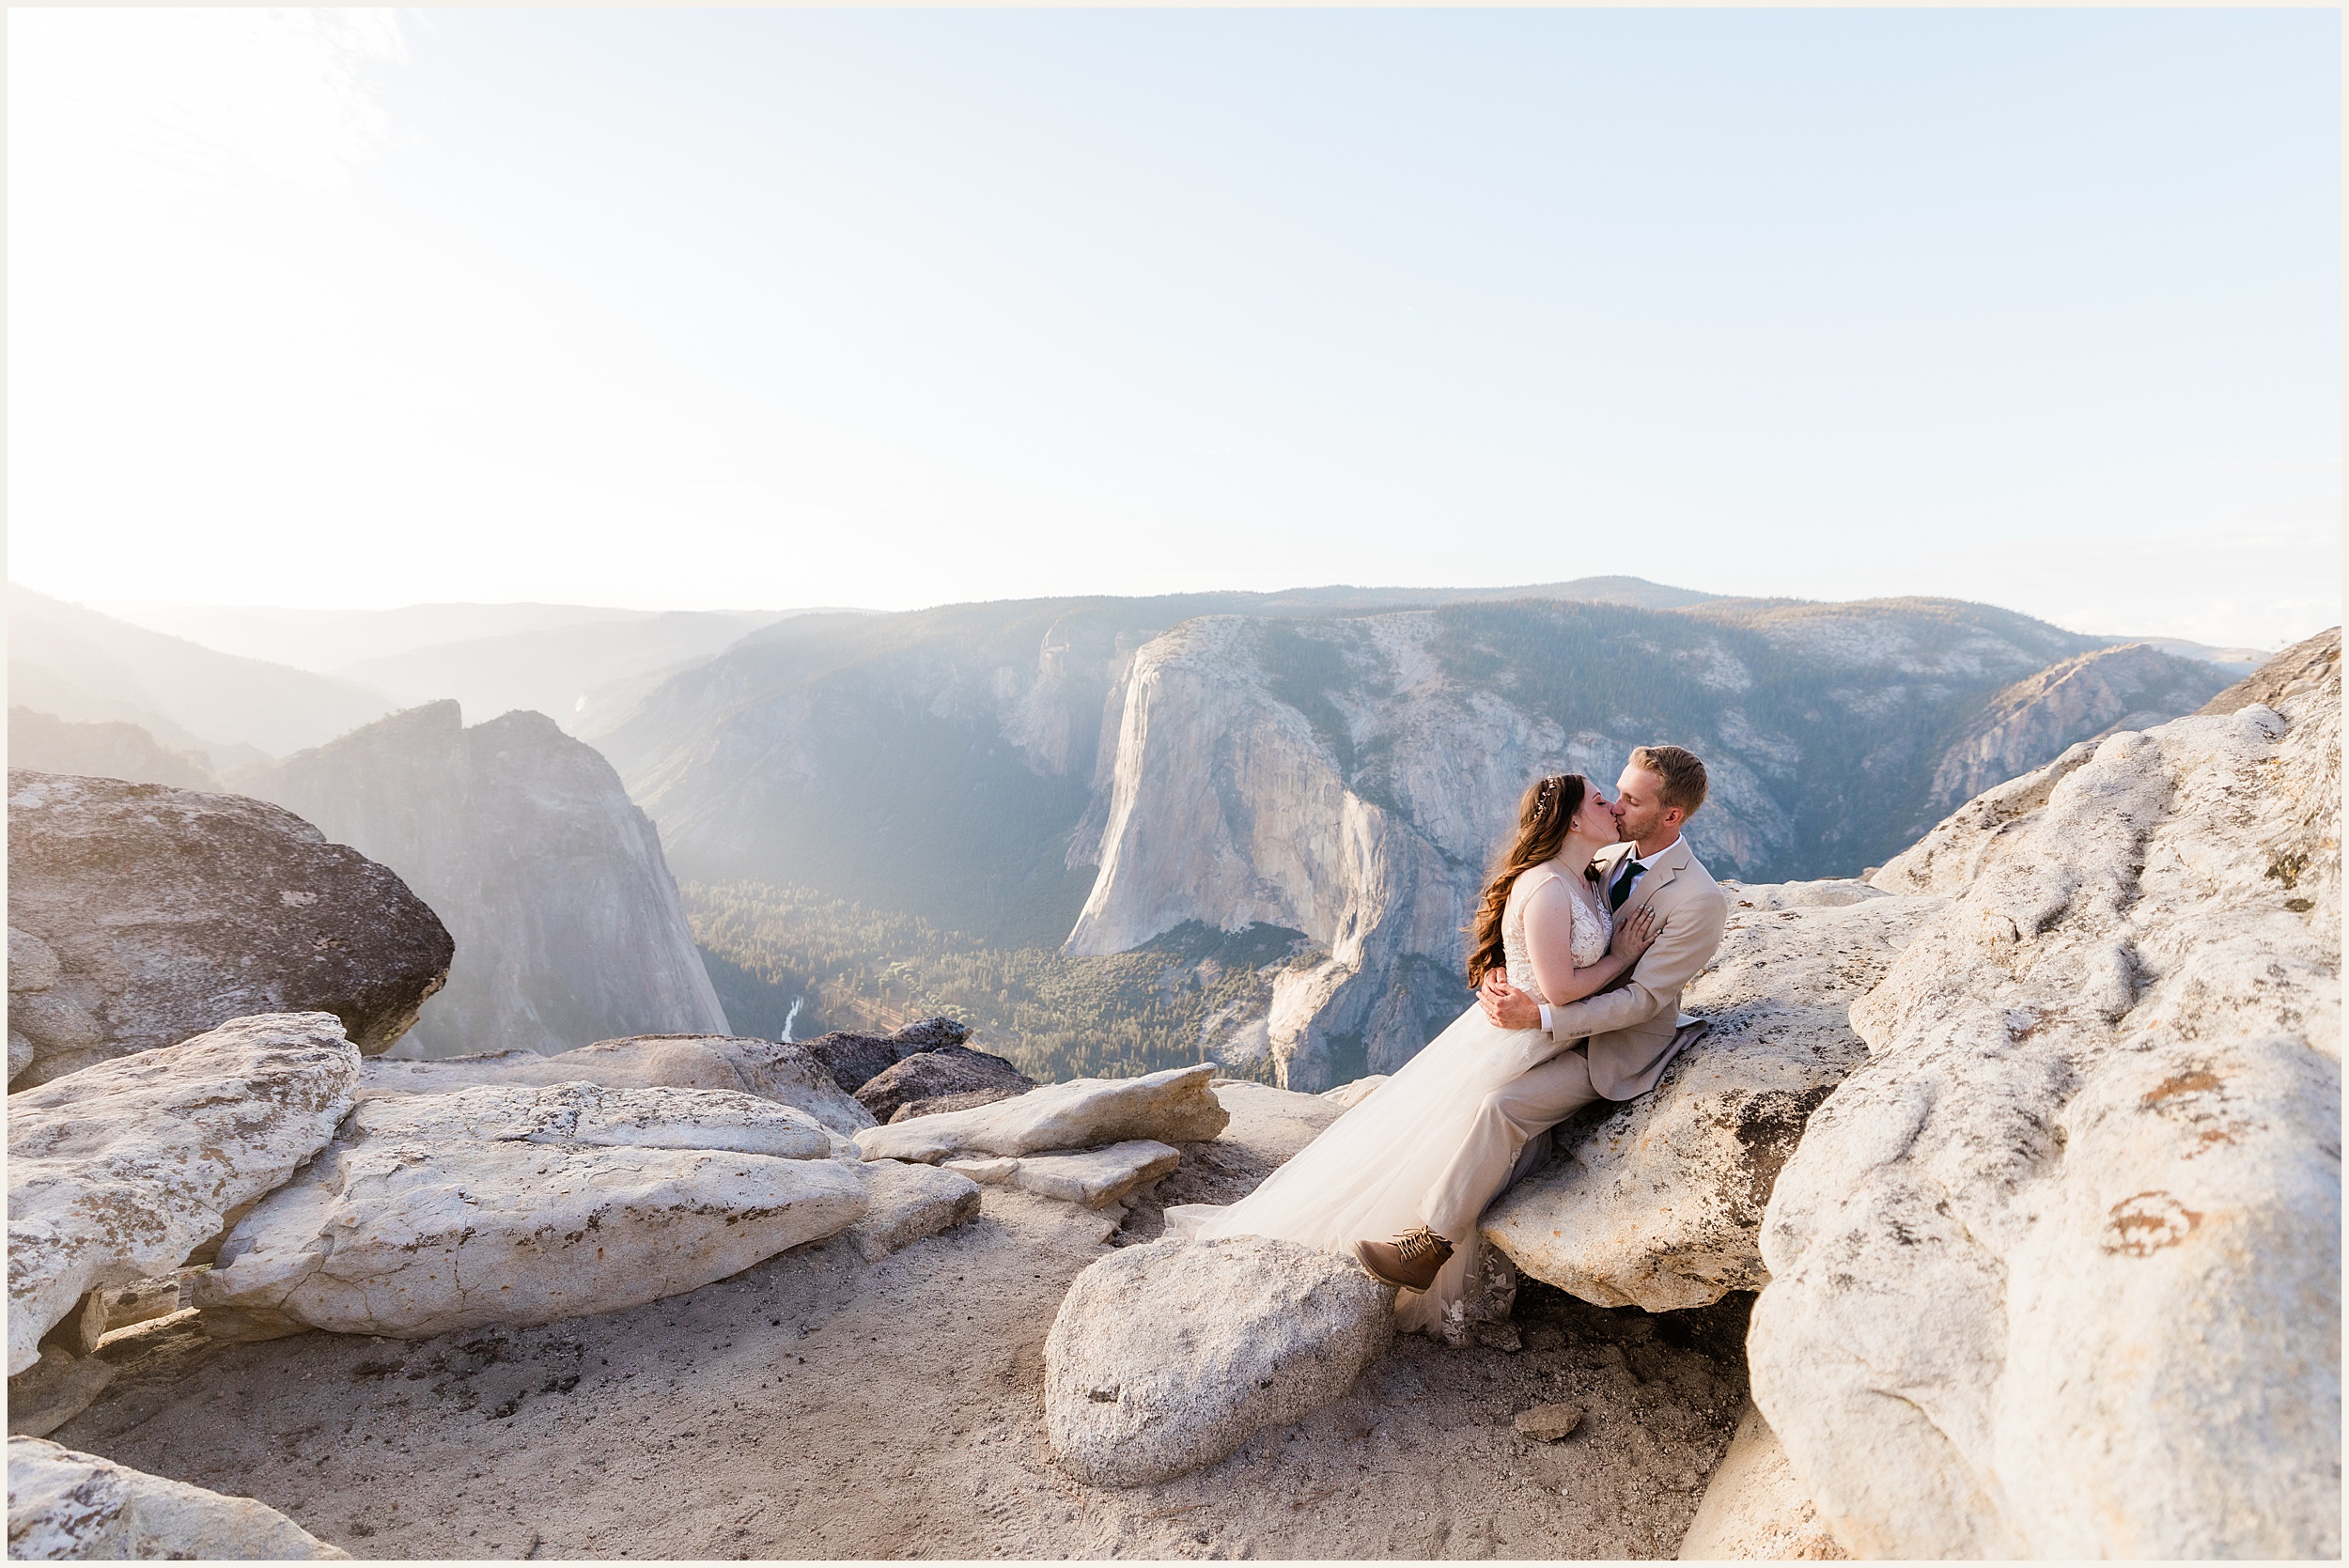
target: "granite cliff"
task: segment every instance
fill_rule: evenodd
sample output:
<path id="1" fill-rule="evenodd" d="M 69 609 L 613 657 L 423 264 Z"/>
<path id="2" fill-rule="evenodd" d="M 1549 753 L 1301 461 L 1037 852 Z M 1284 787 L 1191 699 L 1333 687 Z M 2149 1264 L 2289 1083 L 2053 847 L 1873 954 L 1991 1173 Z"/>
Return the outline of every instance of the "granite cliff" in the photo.
<path id="1" fill-rule="evenodd" d="M 237 778 L 239 788 L 282 805 L 396 870 L 445 920 L 458 944 L 446 988 L 427 1004 L 401 1053 L 434 1057 L 520 1048 L 553 1053 L 609 1038 L 647 1033 L 727 1034 L 728 1027 L 688 930 L 656 831 L 600 755 L 539 714 L 520 710 L 466 729 L 458 703 L 444 701 L 394 715 L 323 746 Z"/>

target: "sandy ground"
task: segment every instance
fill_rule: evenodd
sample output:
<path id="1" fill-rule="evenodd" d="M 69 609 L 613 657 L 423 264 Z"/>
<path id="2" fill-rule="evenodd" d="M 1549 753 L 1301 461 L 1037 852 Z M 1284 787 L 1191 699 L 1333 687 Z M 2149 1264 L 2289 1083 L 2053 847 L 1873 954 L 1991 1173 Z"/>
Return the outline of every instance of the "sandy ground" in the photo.
<path id="1" fill-rule="evenodd" d="M 1086 1210 L 991 1188 L 979 1220 L 871 1265 L 839 1240 L 801 1249 L 695 1293 L 598 1318 L 410 1343 L 313 1333 L 253 1345 L 214 1345 L 180 1321 L 117 1336 L 102 1352 L 124 1369 L 99 1401 L 53 1437 L 139 1468 L 265 1501 L 359 1557 L 1057 1558 L 1643 1557 L 1673 1555 L 1745 1400 L 1743 1298 L 1668 1316 L 1595 1309 L 1532 1282 L 1520 1289 L 1516 1317 L 1524 1349 L 1455 1349 L 1407 1338 L 1344 1399 L 1203 1470 L 1158 1486 L 1113 1492 L 1074 1483 L 1051 1464 L 1042 1419 L 1042 1344 L 1068 1280 L 1112 1246 L 1156 1235 L 1162 1203 L 1237 1198 L 1310 1133 L 1260 1116 L 1187 1152 L 1185 1167 L 1130 1212 Z M 1584 1405 L 1581 1428 L 1556 1445 L 1519 1437 L 1511 1417 L 1545 1401 Z"/>

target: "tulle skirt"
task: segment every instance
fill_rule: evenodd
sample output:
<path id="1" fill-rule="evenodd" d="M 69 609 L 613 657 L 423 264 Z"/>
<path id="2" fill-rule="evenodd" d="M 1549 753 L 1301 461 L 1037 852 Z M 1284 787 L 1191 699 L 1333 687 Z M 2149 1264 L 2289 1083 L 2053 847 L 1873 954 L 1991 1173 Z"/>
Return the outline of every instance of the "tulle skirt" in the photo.
<path id="1" fill-rule="evenodd" d="M 1346 1112 L 1245 1199 L 1230 1206 L 1190 1205 L 1168 1211 L 1168 1234 L 1208 1238 L 1252 1234 L 1291 1240 L 1350 1258 L 1357 1239 L 1386 1240 L 1423 1223 L 1420 1207 L 1452 1159 L 1460 1152 L 1482 1101 L 1521 1072 L 1523 1032 L 1498 1029 L 1473 1005 L 1389 1079 Z M 1395 1307 L 1399 1329 L 1434 1332 L 1456 1342 L 1463 1299 L 1483 1264 L 1481 1232 L 1472 1225 L 1467 1237 L 1448 1237 L 1456 1250 L 1425 1292 L 1402 1292 Z"/>

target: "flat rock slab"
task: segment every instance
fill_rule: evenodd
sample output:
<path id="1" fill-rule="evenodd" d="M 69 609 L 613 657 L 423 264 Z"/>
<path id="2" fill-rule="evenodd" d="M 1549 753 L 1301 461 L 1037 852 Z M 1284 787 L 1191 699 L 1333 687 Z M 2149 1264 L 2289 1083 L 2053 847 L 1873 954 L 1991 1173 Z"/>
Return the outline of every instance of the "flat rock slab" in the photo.
<path id="1" fill-rule="evenodd" d="M 278 1188 L 327 1143 L 351 1105 L 361 1060 L 336 1017 L 315 1012 L 234 1019 L 183 1043 L 117 1058 L 8 1097 L 8 1374 L 14 1377 L 39 1358 L 39 1342 L 92 1291 L 127 1285 L 173 1269 L 226 1227 L 233 1212 Z"/>
<path id="2" fill-rule="evenodd" d="M 1221 1132 L 1231 1118 L 1208 1087 L 1217 1071 L 1211 1063 L 1125 1079 L 1079 1079 L 1043 1087 L 995 1104 L 863 1130 L 854 1138 L 864 1157 L 932 1163 L 964 1154 L 1017 1157 L 1143 1140 L 1174 1143 L 1210 1139 Z"/>
<path id="3" fill-rule="evenodd" d="M 741 1094 L 677 1089 L 609 1090 L 577 1082 L 546 1088 L 493 1087 L 366 1100 L 303 1174 L 240 1220 L 193 1293 L 209 1330 L 225 1339 L 263 1338 L 308 1327 L 409 1338 L 492 1325 L 529 1325 L 636 1305 L 721 1280 L 786 1249 L 841 1232 L 867 1212 L 866 1180 L 859 1163 L 830 1158 L 831 1136 L 805 1112 Z"/>
<path id="4" fill-rule="evenodd" d="M 239 1016 L 322 1010 L 335 1015 L 363 1055 L 393 1046 L 444 981 L 455 948 L 440 919 L 391 871 L 281 808 L 245 798 L 12 768 L 8 775 L 11 1084 L 43 1082 L 112 1057 L 177 1044 Z"/>
<path id="5" fill-rule="evenodd" d="M 1089 1207 L 1102 1207 L 1174 1172 L 1180 1165 L 1181 1154 L 1173 1147 L 1151 1141 L 1131 1141 L 1096 1150 L 1012 1157 L 1002 1157 L 948 1161 L 946 1167 L 982 1184 L 1014 1186 L 1031 1193 Z"/>
<path id="6" fill-rule="evenodd" d="M 1893 897 L 1855 880 L 1729 887 L 1730 917 L 1719 953 L 1683 999 L 1710 1027 L 1670 1065 L 1653 1092 L 1559 1128 L 1560 1156 L 1550 1166 L 1520 1182 L 1487 1212 L 1483 1234 L 1524 1272 L 1598 1305 L 1661 1312 L 1700 1306 L 1768 1282 L 1759 1246 L 1764 1212 L 1779 1172 L 1797 1146 L 1808 1117 L 1868 1054 L 1847 1018 L 1850 1005 L 1872 989 L 1942 899 L 1930 894 Z"/>
<path id="7" fill-rule="evenodd" d="M 8 1523 L 9 1558 L 30 1560 L 293 1560 L 347 1559 L 349 1554 L 310 1535 L 281 1513 L 251 1498 L 236 1498 L 145 1473 L 36 1437 L 12 1436 L 8 1442 Z"/>
<path id="8" fill-rule="evenodd" d="M 1836 1539 L 1857 1557 L 2333 1558 L 2341 1553 L 2340 679 L 2337 632 L 2279 659 L 2292 675 L 2275 701 L 2116 734 L 1970 801 L 1872 879 L 1881 889 L 1947 898 L 1851 1016 L 1871 1054 L 1818 1112 L 1778 1179 L 1761 1238 L 1771 1282 L 1757 1301 L 1748 1343 L 1754 1399 Z"/>
<path id="9" fill-rule="evenodd" d="M 983 1200 L 978 1183 L 964 1173 L 941 1167 L 877 1160 L 864 1165 L 870 1205 L 865 1215 L 848 1229 L 847 1236 L 867 1261 L 877 1261 L 919 1241 L 979 1217 Z"/>
<path id="10" fill-rule="evenodd" d="M 551 1055 L 518 1049 L 422 1062 L 370 1060 L 363 1071 L 362 1095 L 395 1093 L 438 1093 L 486 1085 L 546 1085 L 584 1080 L 610 1089 L 674 1088 L 736 1092 L 797 1108 L 845 1137 L 875 1124 L 875 1118 L 833 1081 L 828 1069 L 804 1047 L 750 1037 L 675 1034 L 637 1036 L 606 1041 Z"/>
<path id="11" fill-rule="evenodd" d="M 1163 1241 L 1123 1249 L 1089 1266 L 1072 1281 L 1046 1342 L 1046 1415 L 1051 1449 L 1063 1468 L 1094 1485 L 1128 1486 L 1159 1483 L 1224 1457 L 1258 1430 L 1287 1423 L 1341 1396 L 1392 1339 L 1392 1293 L 1349 1262 L 1292 1242 L 1257 1237 Z"/>

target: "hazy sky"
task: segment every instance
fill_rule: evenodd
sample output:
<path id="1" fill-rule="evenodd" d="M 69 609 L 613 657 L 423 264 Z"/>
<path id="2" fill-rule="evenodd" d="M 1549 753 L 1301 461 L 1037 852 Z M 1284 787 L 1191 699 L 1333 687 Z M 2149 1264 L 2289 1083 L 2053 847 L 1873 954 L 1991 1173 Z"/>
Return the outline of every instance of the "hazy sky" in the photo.
<path id="1" fill-rule="evenodd" d="M 673 607 L 863 603 L 1318 583 L 1497 584 L 1622 571 L 1712 591 L 1834 598 L 1926 592 L 1995 601 L 2079 629 L 2272 645 L 2341 618 L 2340 19 L 2330 11 L 850 12 L 538 9 L 394 12 L 9 11 L 9 575 L 74 598 L 351 606 L 524 598 Z"/>

